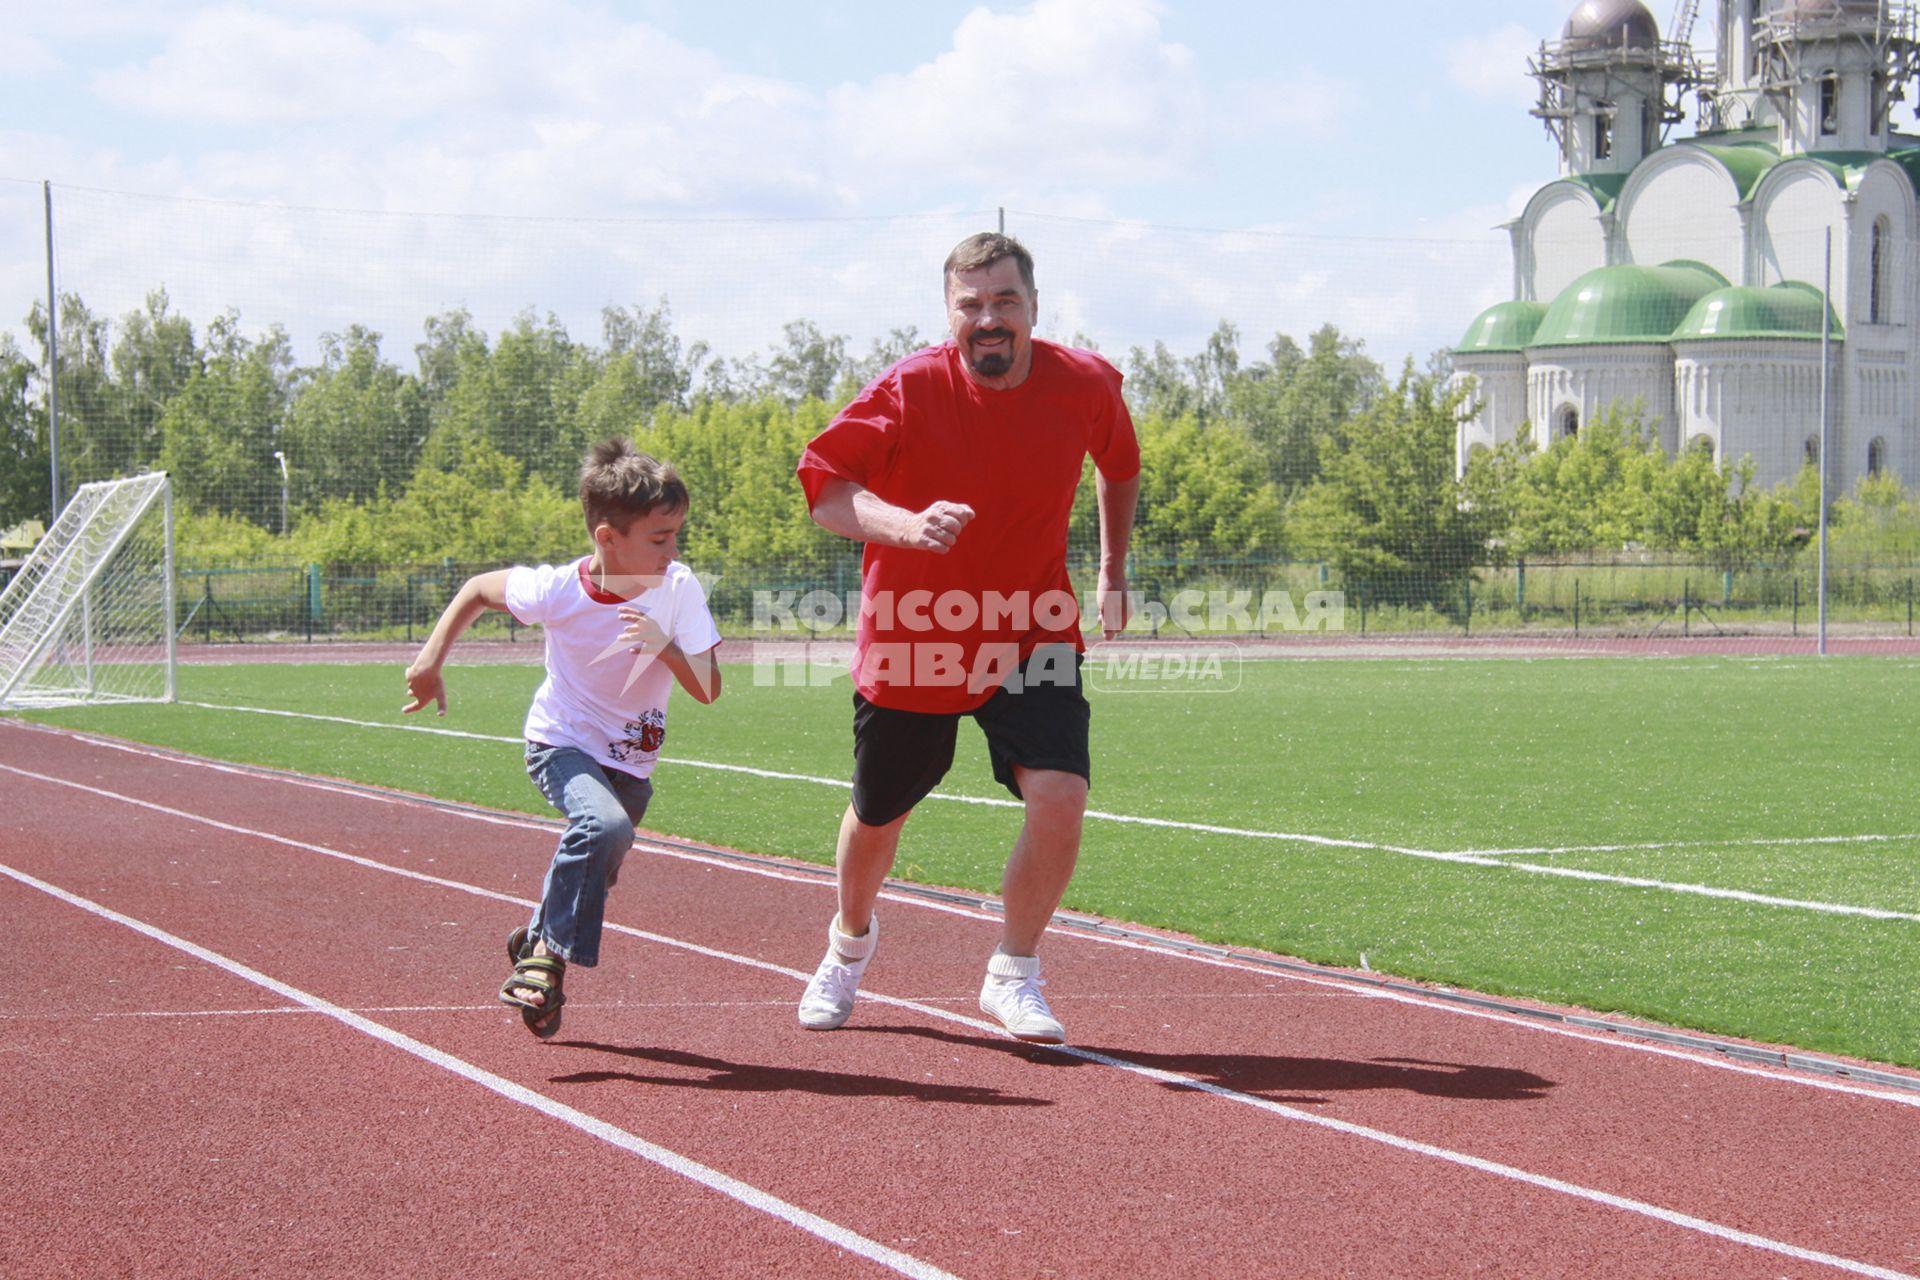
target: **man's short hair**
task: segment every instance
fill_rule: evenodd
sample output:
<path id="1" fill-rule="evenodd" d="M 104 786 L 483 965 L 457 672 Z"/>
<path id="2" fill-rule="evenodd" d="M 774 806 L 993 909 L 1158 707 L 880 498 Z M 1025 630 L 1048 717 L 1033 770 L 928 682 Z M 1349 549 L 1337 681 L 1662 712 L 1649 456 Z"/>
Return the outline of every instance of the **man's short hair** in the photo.
<path id="1" fill-rule="evenodd" d="M 952 275 L 956 272 L 986 268 L 1005 258 L 1011 258 L 1016 262 L 1022 281 L 1030 293 L 1035 289 L 1032 256 L 1026 248 L 1012 237 L 997 232 L 980 232 L 963 239 L 949 254 L 943 267 L 942 284 L 943 294 Z"/>
<path id="2" fill-rule="evenodd" d="M 674 467 L 638 450 L 630 439 L 618 437 L 596 442 L 584 457 L 580 477 L 580 499 L 590 535 L 603 522 L 624 533 L 633 520 L 658 509 L 673 513 L 689 503 L 689 492 Z"/>

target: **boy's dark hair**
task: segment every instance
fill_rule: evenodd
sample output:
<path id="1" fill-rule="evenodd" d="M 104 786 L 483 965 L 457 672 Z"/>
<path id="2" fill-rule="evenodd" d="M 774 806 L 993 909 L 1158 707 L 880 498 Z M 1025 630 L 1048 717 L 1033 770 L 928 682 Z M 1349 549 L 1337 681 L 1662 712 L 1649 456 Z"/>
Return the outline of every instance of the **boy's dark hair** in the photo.
<path id="1" fill-rule="evenodd" d="M 1028 250 L 1014 238 L 995 232 L 981 232 L 964 239 L 949 254 L 943 266 L 942 283 L 943 296 L 952 273 L 989 267 L 999 260 L 1011 257 L 1016 263 L 1023 283 L 1030 292 L 1034 289 L 1033 259 Z"/>
<path id="2" fill-rule="evenodd" d="M 677 511 L 689 504 L 689 491 L 673 467 L 638 450 L 630 439 L 615 437 L 595 443 L 584 457 L 580 478 L 580 499 L 589 533 L 605 522 L 623 533 L 635 518 L 656 510 Z"/>

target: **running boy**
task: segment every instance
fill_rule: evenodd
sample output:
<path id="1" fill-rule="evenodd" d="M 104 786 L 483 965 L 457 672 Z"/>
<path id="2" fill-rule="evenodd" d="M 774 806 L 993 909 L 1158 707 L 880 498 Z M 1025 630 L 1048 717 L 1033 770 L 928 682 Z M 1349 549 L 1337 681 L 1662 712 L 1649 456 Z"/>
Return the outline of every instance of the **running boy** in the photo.
<path id="1" fill-rule="evenodd" d="M 546 677 L 534 695 L 524 726 L 527 773 L 567 820 L 531 921 L 509 934 L 508 953 L 515 967 L 498 994 L 539 1038 L 550 1039 L 559 1029 L 565 996 L 561 981 L 567 965 L 596 966 L 606 900 L 653 792 L 649 778 L 664 740 L 668 699 L 674 681 L 701 704 L 711 703 L 722 691 L 715 651 L 720 639 L 698 580 L 678 559 L 677 539 L 688 514 L 689 492 L 673 468 L 638 451 L 628 439 L 609 439 L 590 449 L 581 472 L 580 497 L 593 548 L 590 555 L 563 566 L 517 567 L 476 575 L 460 587 L 406 674 L 410 714 L 433 702 L 444 717 L 448 697 L 440 670 L 454 641 L 488 608 L 510 612 L 519 623 L 544 626 Z"/>

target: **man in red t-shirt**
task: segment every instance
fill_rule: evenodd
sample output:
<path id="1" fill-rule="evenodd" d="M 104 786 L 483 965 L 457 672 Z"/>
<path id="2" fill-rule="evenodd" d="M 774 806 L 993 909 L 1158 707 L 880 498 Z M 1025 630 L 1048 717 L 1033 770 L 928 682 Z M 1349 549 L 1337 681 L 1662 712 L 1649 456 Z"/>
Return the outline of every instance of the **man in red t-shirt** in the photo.
<path id="1" fill-rule="evenodd" d="M 1059 1044 L 1065 1032 L 1041 993 L 1036 947 L 1071 877 L 1077 859 L 1089 781 L 1088 706 L 1080 685 L 1081 619 L 1066 566 L 1068 525 L 1085 457 L 1095 461 L 1100 529 L 1099 615 L 1109 639 L 1128 621 L 1125 561 L 1138 489 L 1139 449 L 1115 368 L 1100 356 L 1032 338 L 1038 303 L 1030 254 L 1010 237 L 982 232 L 957 245 L 943 268 L 950 341 L 906 357 L 870 385 L 809 444 L 797 469 L 816 523 L 866 544 L 855 659 L 853 796 L 837 838 L 838 912 L 829 929 L 829 947 L 799 1006 L 801 1024 L 826 1031 L 844 1024 L 879 936 L 873 908 L 909 814 L 949 770 L 961 716 L 973 717 L 986 734 L 995 777 L 1025 803 L 1025 820 L 1002 877 L 1005 923 L 981 993 L 981 1007 L 1021 1040 Z"/>

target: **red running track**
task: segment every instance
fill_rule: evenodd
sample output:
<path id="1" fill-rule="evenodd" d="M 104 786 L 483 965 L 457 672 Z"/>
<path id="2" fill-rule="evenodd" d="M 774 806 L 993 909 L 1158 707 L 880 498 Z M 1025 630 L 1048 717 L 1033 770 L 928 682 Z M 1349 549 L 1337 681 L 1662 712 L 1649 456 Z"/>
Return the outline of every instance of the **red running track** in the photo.
<path id="1" fill-rule="evenodd" d="M 1920 1139 L 1920 1094 L 1763 1068 L 1306 974 L 1210 960 L 1063 928 L 1049 937 L 1050 992 L 1076 1043 L 1060 1050 L 1017 1045 L 980 1020 L 972 1000 L 998 924 L 986 914 L 898 894 L 884 902 L 885 941 L 849 1027 L 824 1036 L 799 1029 L 792 1008 L 822 945 L 832 892 L 815 872 L 644 849 L 629 858 L 600 968 L 573 971 L 564 1031 L 543 1045 L 495 1000 L 505 933 L 524 918 L 551 849 L 552 826 L 0 722 L 0 911 L 11 945 L 0 1007 L 6 1068 L 0 1071 L 0 1271 L 9 1276 L 1238 1276 L 1780 1277 L 1920 1275 L 1920 1212 L 1909 1184 Z"/>

